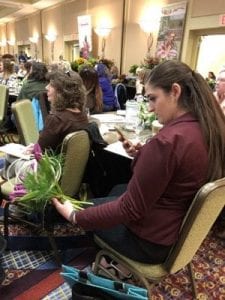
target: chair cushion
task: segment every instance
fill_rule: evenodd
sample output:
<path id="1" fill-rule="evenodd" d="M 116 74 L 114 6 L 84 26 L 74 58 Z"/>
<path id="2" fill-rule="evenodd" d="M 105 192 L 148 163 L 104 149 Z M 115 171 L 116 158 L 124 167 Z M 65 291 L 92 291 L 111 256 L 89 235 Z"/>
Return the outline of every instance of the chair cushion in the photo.
<path id="1" fill-rule="evenodd" d="M 161 278 L 167 275 L 168 273 L 165 268 L 163 264 L 159 264 L 155 265 L 141 263 L 130 259 L 122 255 L 116 251 L 107 244 L 101 239 L 97 236 L 95 234 L 94 238 L 95 242 L 103 249 L 109 252 L 109 257 L 111 252 L 116 258 L 117 258 L 132 268 L 137 272 L 142 274 L 143 277 L 143 275 L 147 278 L 158 281 Z"/>

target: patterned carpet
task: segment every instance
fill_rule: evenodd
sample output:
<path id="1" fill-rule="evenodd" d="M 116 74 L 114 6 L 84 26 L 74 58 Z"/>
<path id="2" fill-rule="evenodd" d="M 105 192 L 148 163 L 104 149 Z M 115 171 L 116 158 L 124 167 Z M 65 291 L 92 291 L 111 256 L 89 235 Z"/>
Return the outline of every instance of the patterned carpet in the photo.
<path id="1" fill-rule="evenodd" d="M 57 265 L 51 252 L 49 251 L 5 251 L 4 255 L 0 258 L 0 262 L 5 270 L 6 274 L 6 278 L 0 288 L 0 299 L 7 300 L 15 299 L 18 300 L 38 299 L 51 300 L 65 299 L 66 300 L 71 298 L 71 292 L 69 286 L 64 282 L 60 275 L 60 269 Z M 203 243 L 193 259 L 193 264 L 198 293 L 198 299 L 203 300 L 225 300 L 225 241 L 216 238 L 214 233 L 216 229 L 214 227 Z M 168 299 L 193 299 L 189 275 L 186 268 L 177 273 L 167 277 L 160 283 L 156 285 L 152 292 L 151 300 Z M 71 265 L 81 269 L 89 266 L 94 259 L 96 252 L 94 248 L 79 248 L 60 251 L 63 263 Z M 10 225 L 10 233 L 12 237 L 18 235 L 22 238 L 26 232 L 24 228 L 22 229 L 16 225 Z M 63 232 L 68 234 L 69 228 L 55 228 L 58 234 Z M 76 229 L 76 235 L 84 234 L 79 229 Z M 1 231 L 3 226 L 0 226 Z"/>

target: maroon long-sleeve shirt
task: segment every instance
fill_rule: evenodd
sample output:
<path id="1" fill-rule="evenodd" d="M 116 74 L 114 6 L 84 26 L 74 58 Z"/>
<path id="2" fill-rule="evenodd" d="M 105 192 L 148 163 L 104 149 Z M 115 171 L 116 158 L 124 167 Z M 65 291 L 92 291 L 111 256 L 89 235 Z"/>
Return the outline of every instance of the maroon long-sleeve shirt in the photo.
<path id="1" fill-rule="evenodd" d="M 188 113 L 165 125 L 161 131 L 142 147 L 133 162 L 133 175 L 128 185 L 127 191 L 118 198 L 111 202 L 97 206 L 88 208 L 76 214 L 77 223 L 85 229 L 89 230 L 109 228 L 119 224 L 124 224 L 139 237 L 152 242 L 163 245 L 171 245 L 176 241 L 182 221 L 195 194 L 200 187 L 206 182 L 208 166 L 208 157 L 207 148 L 198 121 Z"/>

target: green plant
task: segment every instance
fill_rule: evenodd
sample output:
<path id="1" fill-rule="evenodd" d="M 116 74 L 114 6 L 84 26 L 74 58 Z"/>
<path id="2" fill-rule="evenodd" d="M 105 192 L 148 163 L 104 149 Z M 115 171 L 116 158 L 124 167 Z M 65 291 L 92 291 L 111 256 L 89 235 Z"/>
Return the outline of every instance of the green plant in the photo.
<path id="1" fill-rule="evenodd" d="M 147 128 L 151 127 L 152 122 L 156 119 L 155 113 L 153 112 L 149 112 L 148 109 L 148 103 L 147 103 L 143 101 L 143 102 L 140 103 L 139 110 L 139 118 L 144 125 L 145 128 Z"/>
<path id="2" fill-rule="evenodd" d="M 38 144 L 36 144 L 35 156 L 36 160 L 31 160 L 31 170 L 23 174 L 21 169 L 18 175 L 17 173 L 17 178 L 22 178 L 21 183 L 17 184 L 14 188 L 14 192 L 10 194 L 10 199 L 17 202 L 22 206 L 24 211 L 28 213 L 34 213 L 41 212 L 44 214 L 45 209 L 48 204 L 51 204 L 51 200 L 55 197 L 59 199 L 62 203 L 69 200 L 72 204 L 75 210 L 82 210 L 83 205 L 87 205 L 91 204 L 90 202 L 82 201 L 74 199 L 64 194 L 59 184 L 60 179 L 62 174 L 62 166 L 63 162 L 61 154 L 57 156 L 52 153 L 49 154 L 47 151 L 42 155 L 40 148 Z"/>
<path id="3" fill-rule="evenodd" d="M 129 70 L 129 74 L 130 73 L 134 75 L 136 75 L 136 69 L 139 67 L 137 66 L 139 65 L 135 64 L 131 66 Z"/>

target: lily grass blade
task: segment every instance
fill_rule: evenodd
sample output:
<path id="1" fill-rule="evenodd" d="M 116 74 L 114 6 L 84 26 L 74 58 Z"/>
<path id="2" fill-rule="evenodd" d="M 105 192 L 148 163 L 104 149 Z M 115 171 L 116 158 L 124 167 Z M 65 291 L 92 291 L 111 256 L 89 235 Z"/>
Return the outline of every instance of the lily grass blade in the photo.
<path id="1" fill-rule="evenodd" d="M 26 175 L 23 182 L 23 187 L 26 191 L 25 195 L 19 198 L 14 199 L 21 204 L 30 212 L 44 212 L 47 205 L 51 203 L 52 198 L 56 197 L 63 203 L 68 200 L 70 200 L 75 210 L 82 210 L 84 205 L 91 205 L 94 203 L 84 201 L 80 201 L 68 196 L 64 194 L 59 184 L 62 172 L 62 163 L 63 161 L 62 156 L 57 156 L 51 155 L 46 152 L 41 158 L 38 162 L 37 171 L 29 172 Z"/>

